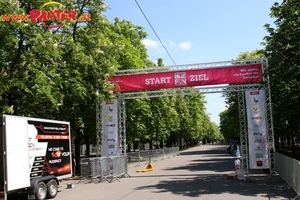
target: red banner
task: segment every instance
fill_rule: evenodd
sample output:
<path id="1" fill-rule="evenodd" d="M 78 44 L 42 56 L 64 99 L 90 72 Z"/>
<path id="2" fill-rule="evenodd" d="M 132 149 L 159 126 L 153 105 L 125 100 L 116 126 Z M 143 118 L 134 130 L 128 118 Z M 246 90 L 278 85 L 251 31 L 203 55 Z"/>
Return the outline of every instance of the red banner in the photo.
<path id="1" fill-rule="evenodd" d="M 258 82 L 262 82 L 262 68 L 261 64 L 252 64 L 250 65 L 234 66 L 202 69 L 190 70 L 170 71 L 166 72 L 157 72 L 140 74 L 122 75 L 113 76 L 110 78 L 110 82 L 119 88 L 114 92 L 142 91 L 143 90 L 157 90 L 161 89 L 182 87 L 203 86 L 207 85 L 228 84 L 251 83 Z"/>

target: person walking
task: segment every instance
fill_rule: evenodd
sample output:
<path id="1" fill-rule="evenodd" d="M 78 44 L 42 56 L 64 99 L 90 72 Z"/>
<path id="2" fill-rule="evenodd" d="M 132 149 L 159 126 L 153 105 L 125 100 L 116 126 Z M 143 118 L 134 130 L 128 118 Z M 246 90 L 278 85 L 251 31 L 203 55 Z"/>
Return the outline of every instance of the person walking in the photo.
<path id="1" fill-rule="evenodd" d="M 72 148 L 71 156 L 72 162 L 72 176 L 74 177 L 76 173 L 76 163 L 75 154 L 75 150 L 76 149 Z"/>

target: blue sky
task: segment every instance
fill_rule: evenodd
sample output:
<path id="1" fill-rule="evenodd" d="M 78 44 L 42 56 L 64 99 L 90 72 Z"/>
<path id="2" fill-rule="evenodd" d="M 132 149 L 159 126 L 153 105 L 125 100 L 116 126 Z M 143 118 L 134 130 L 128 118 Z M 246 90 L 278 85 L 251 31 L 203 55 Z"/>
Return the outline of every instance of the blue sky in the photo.
<path id="1" fill-rule="evenodd" d="M 269 0 L 210 0 L 136 0 L 140 6 L 171 56 L 172 60 L 164 49 L 139 8 L 135 0 L 106 0 L 106 3 L 109 7 L 104 14 L 111 22 L 116 17 L 132 21 L 136 25 L 143 26 L 148 34 L 148 37 L 142 42 L 147 46 L 149 57 L 152 61 L 157 62 L 157 58 L 163 58 L 165 66 L 176 65 L 199 63 L 204 63 L 224 61 L 229 61 L 237 58 L 241 52 L 252 51 L 256 49 L 263 48 L 260 44 L 268 33 L 263 26 L 266 23 L 273 24 L 275 19 L 269 16 L 271 7 L 275 1 Z M 207 108 L 207 113 L 211 113 L 210 117 L 213 122 L 219 123 L 219 113 L 225 110 L 225 104 L 221 94 L 206 94 Z"/>

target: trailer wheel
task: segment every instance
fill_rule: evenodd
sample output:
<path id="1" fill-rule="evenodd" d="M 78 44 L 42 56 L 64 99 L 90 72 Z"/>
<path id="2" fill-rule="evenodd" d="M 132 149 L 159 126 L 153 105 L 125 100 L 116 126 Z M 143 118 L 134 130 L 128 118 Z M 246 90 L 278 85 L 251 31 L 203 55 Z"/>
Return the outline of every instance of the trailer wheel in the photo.
<path id="1" fill-rule="evenodd" d="M 47 184 L 47 198 L 52 198 L 56 197 L 58 190 L 58 185 L 56 181 L 57 180 L 51 179 Z"/>
<path id="2" fill-rule="evenodd" d="M 45 200 L 47 195 L 47 187 L 45 183 L 43 182 L 39 182 L 36 187 L 36 198 L 39 200 Z"/>

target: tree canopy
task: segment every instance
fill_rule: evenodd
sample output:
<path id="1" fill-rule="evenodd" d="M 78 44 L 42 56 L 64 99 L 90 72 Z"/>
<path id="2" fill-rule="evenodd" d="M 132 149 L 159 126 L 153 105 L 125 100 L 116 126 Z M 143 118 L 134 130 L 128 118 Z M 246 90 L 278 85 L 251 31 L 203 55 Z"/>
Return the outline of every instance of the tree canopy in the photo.
<path id="1" fill-rule="evenodd" d="M 272 105 L 272 115 L 273 119 L 276 148 L 284 148 L 287 146 L 291 146 L 293 151 L 293 156 L 295 156 L 295 142 L 299 140 L 299 125 L 300 123 L 298 115 L 300 111 L 298 106 L 299 102 L 300 86 L 300 72 L 299 68 L 300 64 L 300 60 L 298 59 L 300 50 L 300 17 L 299 13 L 300 7 L 300 2 L 296 0 L 283 0 L 282 3 L 275 2 L 273 6 L 270 9 L 270 16 L 275 18 L 274 24 L 265 24 L 265 27 L 269 35 L 265 36 L 263 44 L 265 48 L 264 49 L 241 53 L 237 59 L 259 58 L 264 57 L 268 58 L 268 67 L 264 72 L 264 76 L 268 76 L 270 81 Z M 236 132 L 238 129 L 237 125 L 238 118 L 234 116 L 238 116 L 237 101 L 237 96 L 233 93 L 229 93 L 225 96 L 228 109 L 220 114 L 221 119 L 220 128 L 225 137 L 230 137 L 235 136 L 230 134 L 230 130 L 236 130 L 231 132 Z"/>
<path id="2" fill-rule="evenodd" d="M 30 19 L 22 21 L 10 20 L 1 22 L 0 27 L 0 109 L 1 113 L 62 120 L 71 122 L 71 135 L 75 140 L 76 152 L 79 152 L 79 145 L 84 142 L 88 145 L 96 142 L 96 116 L 95 111 L 97 103 L 105 99 L 113 99 L 112 86 L 108 79 L 119 69 L 143 67 L 148 62 L 146 49 L 141 40 L 147 36 L 142 27 L 133 25 L 130 21 L 122 20 L 116 18 L 114 23 L 110 22 L 103 14 L 107 8 L 102 0 L 64 1 L 59 2 L 64 5 L 63 9 L 76 11 L 77 19 L 64 21 L 62 27 L 50 28 L 51 24 L 59 24 L 55 19 L 45 22 L 34 22 Z M 43 1 L 8 1 L 0 0 L 0 13 L 15 15 L 29 16 L 31 10 L 43 7 Z M 90 14 L 90 20 L 81 21 L 80 16 Z M 54 4 L 46 9 L 57 9 Z"/>
<path id="3" fill-rule="evenodd" d="M 291 143 L 295 155 L 295 137 L 299 137 L 300 120 L 298 116 L 300 111 L 299 105 L 300 83 L 300 62 L 299 58 L 300 52 L 300 17 L 299 13 L 300 7 L 300 2 L 296 0 L 284 0 L 281 4 L 275 3 L 271 8 L 270 16 L 276 19 L 274 23 L 275 27 L 269 24 L 264 25 L 267 31 L 268 31 L 269 35 L 265 37 L 265 54 L 269 62 L 269 66 L 266 72 L 270 79 L 274 125 L 274 129 L 276 140 L 276 145 L 279 146 L 279 141 L 281 141 L 281 147 L 285 147 L 285 142 L 289 147 Z"/>
<path id="4" fill-rule="evenodd" d="M 117 18 L 111 23 L 105 16 L 106 6 L 103 0 L 62 0 L 59 5 L 55 4 L 47 6 L 41 1 L 10 1 L 0 0 L 0 11 L 5 17 L 1 16 L 0 33 L 0 112 L 17 115 L 70 121 L 73 141 L 78 153 L 80 144 L 84 143 L 88 145 L 96 142 L 96 103 L 114 98 L 113 87 L 109 81 L 109 77 L 114 75 L 117 70 L 157 66 L 163 66 L 163 59 L 159 57 L 157 64 L 149 60 L 147 50 L 142 41 L 148 36 L 143 27 L 134 24 L 130 21 Z M 127 134 L 129 142 L 143 141 L 160 143 L 160 147 L 164 142 L 170 145 L 177 145 L 181 138 L 190 144 L 203 139 L 213 140 L 222 138 L 217 126 L 211 122 L 206 113 L 204 96 L 199 94 L 192 96 L 181 96 L 152 99 L 147 98 L 126 101 L 127 113 Z M 75 11 L 77 15 L 71 16 L 72 20 L 59 21 L 51 15 L 43 16 L 45 21 L 40 21 L 37 16 L 34 20 L 29 17 L 33 9 L 44 9 L 50 14 L 58 5 L 60 9 Z"/>
<path id="5" fill-rule="evenodd" d="M 219 114 L 220 120 L 220 130 L 226 139 L 232 139 L 239 138 L 240 136 L 240 127 L 238 101 L 238 93 L 236 92 L 227 92 L 222 94 L 225 98 L 225 102 L 227 109 Z M 241 52 L 240 55 L 234 60 L 243 60 L 260 58 L 264 58 L 264 50 L 262 49 L 257 49 L 253 51 Z"/>

